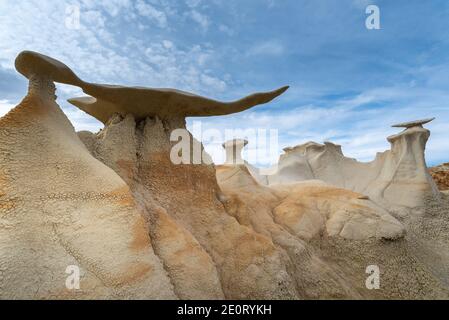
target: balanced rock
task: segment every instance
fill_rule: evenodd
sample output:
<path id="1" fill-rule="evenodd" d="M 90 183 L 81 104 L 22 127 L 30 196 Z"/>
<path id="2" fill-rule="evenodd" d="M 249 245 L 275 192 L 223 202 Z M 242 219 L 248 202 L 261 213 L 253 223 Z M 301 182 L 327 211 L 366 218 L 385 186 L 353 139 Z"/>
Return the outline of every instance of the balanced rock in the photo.
<path id="1" fill-rule="evenodd" d="M 228 162 L 216 168 L 202 146 L 185 128 L 185 117 L 229 114 L 268 102 L 285 91 L 286 87 L 270 92 L 258 93 L 230 103 L 221 102 L 176 90 L 102 85 L 82 81 L 69 67 L 54 59 L 27 50 L 16 58 L 16 69 L 29 80 L 29 92 L 20 104 L 0 119 L 0 299 L 31 299 L 320 299 L 384 299 L 449 298 L 449 269 L 447 216 L 419 211 L 416 206 L 427 204 L 421 200 L 424 194 L 433 191 L 425 165 L 424 148 L 430 132 L 417 124 L 389 138 L 392 148 L 367 165 L 344 157 L 340 146 L 327 142 L 323 144 L 311 143 L 285 150 L 275 175 L 265 175 L 242 159 L 240 153 L 247 141 L 237 140 L 223 144 L 228 151 Z M 55 101 L 55 81 L 80 87 L 91 97 L 75 98 L 70 101 L 105 124 L 100 133 L 76 132 Z M 382 290 L 368 290 L 365 285 L 367 266 L 374 263 L 382 269 Z M 187 132 L 189 149 L 176 154 L 188 159 L 176 164 L 172 158 L 177 142 L 172 140 L 172 132 Z M 80 270 L 80 290 L 67 285 L 67 270 Z M 394 218 L 396 206 L 414 210 L 414 214 Z M 191 158 L 191 150 L 199 150 L 206 160 L 196 164 Z"/>
<path id="2" fill-rule="evenodd" d="M 2 186 L 0 220 L 0 264 L 2 269 L 1 298 L 137 298 L 154 299 L 174 298 L 193 299 L 298 298 L 293 278 L 287 273 L 285 259 L 268 238 L 241 225 L 227 213 L 218 198 L 220 193 L 213 165 L 174 165 L 169 156 L 174 143 L 169 139 L 172 129 L 185 128 L 185 115 L 226 114 L 243 110 L 259 103 L 266 103 L 286 89 L 266 94 L 255 94 L 234 103 L 226 104 L 175 90 L 116 87 L 91 84 L 78 79 L 68 67 L 54 59 L 26 51 L 16 59 L 16 68 L 30 80 L 30 92 L 22 103 L 0 120 Z M 77 136 L 72 126 L 55 102 L 53 80 L 79 86 L 85 91 L 116 105 L 118 109 L 110 113 L 93 113 L 108 124 L 99 134 L 83 132 Z M 81 292 L 68 290 L 65 286 L 66 268 L 76 264 L 81 270 Z"/>
<path id="3" fill-rule="evenodd" d="M 285 154 L 281 156 L 274 175 L 258 178 L 259 182 L 270 185 L 293 183 L 314 179 L 320 180 L 332 185 L 354 191 L 367 196 L 386 208 L 404 212 L 423 205 L 425 197 L 429 194 L 438 197 L 439 193 L 434 182 L 428 172 L 424 155 L 425 146 L 431 132 L 421 126 L 428 120 L 406 123 L 407 129 L 400 133 L 387 138 L 391 145 L 391 150 L 377 154 L 375 160 L 368 162 L 359 162 L 354 159 L 345 157 L 340 146 L 329 142 L 322 144 L 310 142 L 291 148 L 287 148 Z"/>
<path id="4" fill-rule="evenodd" d="M 429 118 L 425 119 L 406 122 L 393 125 L 392 126 L 392 127 L 403 128 L 422 127 L 424 125 L 436 119 L 434 118 Z"/>
<path id="5" fill-rule="evenodd" d="M 16 59 L 15 64 L 18 71 L 28 78 L 36 74 L 47 77 L 52 81 L 77 86 L 92 97 L 73 98 L 68 101 L 105 124 L 115 112 L 122 115 L 131 114 L 138 120 L 156 116 L 163 119 L 180 116 L 184 117 L 191 116 L 210 116 L 225 115 L 243 111 L 257 105 L 269 102 L 286 91 L 288 86 L 283 87 L 270 92 L 256 93 L 232 102 L 222 102 L 174 89 L 162 89 L 139 87 L 129 87 L 114 85 L 105 85 L 86 82 L 82 80 L 67 66 L 59 61 L 47 56 L 31 51 L 23 51 Z"/>

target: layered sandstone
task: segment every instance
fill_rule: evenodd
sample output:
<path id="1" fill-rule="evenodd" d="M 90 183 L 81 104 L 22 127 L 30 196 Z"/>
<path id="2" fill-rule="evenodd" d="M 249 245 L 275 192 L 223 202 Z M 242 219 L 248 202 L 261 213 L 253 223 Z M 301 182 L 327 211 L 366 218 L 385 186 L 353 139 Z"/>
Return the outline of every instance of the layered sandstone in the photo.
<path id="1" fill-rule="evenodd" d="M 447 267 L 449 259 L 443 248 L 448 247 L 448 232 L 445 213 L 429 211 L 439 199 L 428 175 L 423 150 L 430 133 L 419 122 L 407 123 L 402 133 L 388 138 L 393 147 L 368 165 L 344 157 L 338 145 L 312 143 L 286 149 L 280 160 L 278 172 L 271 176 L 264 175 L 242 159 L 240 153 L 247 141 L 237 139 L 224 144 L 228 157 L 224 165 L 215 167 L 199 142 L 185 130 L 185 117 L 230 114 L 270 101 L 285 91 L 286 87 L 270 92 L 254 94 L 230 103 L 222 102 L 176 90 L 101 85 L 82 81 L 71 69 L 57 60 L 32 52 L 24 52 L 16 59 L 16 69 L 30 80 L 29 92 L 21 103 L 0 120 L 0 298 L 31 299 L 295 299 L 448 298 L 449 280 Z M 72 103 L 104 123 L 104 127 L 99 133 L 77 132 L 57 104 L 53 81 L 78 86 L 91 97 L 70 99 Z M 367 265 L 377 264 L 382 271 L 382 290 L 368 290 L 365 284 Z M 77 266 L 81 269 L 80 290 L 71 290 L 65 286 L 67 266 Z M 178 141 L 171 136 L 173 132 L 186 132 L 191 150 L 177 149 Z M 406 215 L 397 215 L 394 208 L 407 208 Z M 195 150 L 200 152 L 203 161 L 196 162 Z M 174 161 L 173 155 L 181 156 L 182 162 Z"/>
<path id="2" fill-rule="evenodd" d="M 76 134 L 71 124 L 54 100 L 54 86 L 49 79 L 31 76 L 29 93 L 20 104 L 0 120 L 0 171 L 1 175 L 0 210 L 0 265 L 1 271 L 0 298 L 40 299 L 63 298 L 175 298 L 173 287 L 160 259 L 155 255 L 147 229 L 147 225 L 140 208 L 136 205 L 129 187 L 113 170 L 91 156 Z M 65 287 L 66 268 L 71 265 L 79 266 L 82 274 L 82 290 L 70 291 Z"/>
<path id="3" fill-rule="evenodd" d="M 271 100 L 286 89 L 266 94 L 256 94 L 229 104 L 173 90 L 107 87 L 83 82 L 69 68 L 58 61 L 32 52 L 24 52 L 16 60 L 17 69 L 30 80 L 30 92 L 23 102 L 1 119 L 2 154 L 2 228 L 6 231 L 1 234 L 2 297 L 31 298 L 93 297 L 98 298 L 233 298 L 298 298 L 294 282 L 288 275 L 282 256 L 268 238 L 241 225 L 226 212 L 221 201 L 213 165 L 174 165 L 170 159 L 170 151 L 174 143 L 170 139 L 170 131 L 186 127 L 184 116 L 204 111 L 204 115 L 234 112 Z M 111 115 L 104 130 L 97 135 L 84 132 L 78 137 L 70 123 L 55 102 L 53 81 L 77 85 L 99 96 L 113 97 L 116 104 L 124 109 L 122 101 L 138 96 L 147 103 L 143 114 L 138 109 L 135 114 L 125 109 Z M 78 265 L 83 271 L 82 292 L 64 290 L 67 265 Z M 161 109 L 159 103 L 168 105 Z"/>

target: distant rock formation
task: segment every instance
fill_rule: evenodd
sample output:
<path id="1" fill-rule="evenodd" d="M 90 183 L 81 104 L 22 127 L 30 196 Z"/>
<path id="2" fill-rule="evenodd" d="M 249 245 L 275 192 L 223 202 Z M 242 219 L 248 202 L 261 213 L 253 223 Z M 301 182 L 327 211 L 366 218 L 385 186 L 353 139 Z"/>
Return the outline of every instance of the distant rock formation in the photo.
<path id="1" fill-rule="evenodd" d="M 431 175 L 438 187 L 440 191 L 448 191 L 449 189 L 449 163 L 443 163 L 443 164 L 433 167 L 430 168 L 429 171 Z"/>
<path id="2" fill-rule="evenodd" d="M 245 140 L 234 139 L 223 144 L 228 156 L 224 165 L 217 167 L 217 179 L 223 191 L 241 195 L 249 192 L 251 194 L 263 193 L 286 194 L 281 200 L 273 196 L 276 204 L 273 213 L 275 221 L 289 230 L 303 240 L 310 240 L 325 231 L 329 237 L 338 235 L 344 238 L 356 240 L 366 239 L 371 237 L 389 239 L 401 238 L 405 231 L 402 225 L 383 209 L 378 206 L 363 195 L 329 185 L 313 178 L 311 171 L 308 179 L 300 179 L 301 183 L 289 181 L 270 185 L 271 188 L 262 187 L 251 174 L 246 162 L 242 159 L 240 154 L 233 154 L 232 150 L 240 152 L 246 144 Z M 304 169 L 303 164 L 308 162 L 297 161 L 298 157 L 294 156 L 287 160 L 291 160 L 289 169 L 297 168 L 299 172 Z M 291 148 L 284 150 L 288 154 L 296 149 Z M 284 178 L 289 176 L 288 172 L 284 171 Z M 307 146 L 315 145 L 308 142 Z M 323 200 L 326 204 L 320 204 Z M 356 219 L 353 215 L 359 216 Z"/>
<path id="3" fill-rule="evenodd" d="M 423 125 L 429 123 L 434 120 L 436 119 L 434 118 L 426 118 L 428 119 L 417 120 L 401 123 L 393 125 L 392 126 L 392 127 L 397 128 L 406 128 L 406 129 L 414 127 L 423 127 Z"/>
<path id="4" fill-rule="evenodd" d="M 421 126 L 433 119 L 427 119 L 396 125 L 394 127 L 406 127 L 405 131 L 387 138 L 391 145 L 391 149 L 382 153 L 378 153 L 375 160 L 364 163 L 345 157 L 340 146 L 329 142 L 322 144 L 311 142 L 291 148 L 286 148 L 280 158 L 277 171 L 272 175 L 258 179 L 262 184 L 273 185 L 291 183 L 314 179 L 320 180 L 332 185 L 350 190 L 366 195 L 382 206 L 400 212 L 423 205 L 425 196 L 431 194 L 438 197 L 439 193 L 435 184 L 428 172 L 424 157 L 425 145 L 430 135 L 429 131 Z"/>
<path id="5" fill-rule="evenodd" d="M 352 277 L 355 268 L 363 268 L 362 264 L 346 266 L 346 261 L 382 261 L 383 268 L 388 268 L 389 285 L 382 292 L 382 297 L 416 298 L 421 295 L 419 291 L 422 283 L 433 283 L 434 287 L 424 295 L 439 297 L 446 296 L 449 283 L 449 257 L 445 248 L 449 243 L 449 232 L 447 199 L 442 199 L 427 188 L 416 190 L 405 185 L 403 192 L 416 191 L 415 196 L 419 197 L 419 206 L 409 207 L 396 219 L 386 210 L 391 210 L 395 215 L 394 202 L 385 209 L 369 196 L 317 180 L 314 175 L 321 166 L 308 166 L 310 159 L 317 159 L 328 151 L 329 155 L 338 155 L 346 161 L 356 161 L 342 157 L 341 146 L 327 142 L 323 145 L 311 142 L 292 148 L 283 149 L 286 154 L 282 155 L 276 178 L 286 180 L 269 184 L 257 179 L 252 170 L 258 171 L 245 161 L 238 166 L 227 160 L 225 165 L 217 166 L 217 179 L 227 199 L 226 206 L 229 212 L 241 223 L 252 227 L 259 232 L 272 233 L 273 242 L 283 248 L 291 248 L 294 244 L 280 241 L 273 224 L 304 242 L 309 257 L 316 261 L 326 261 L 326 268 L 332 268 L 335 273 L 343 275 L 345 286 L 357 290 L 364 298 L 366 293 Z M 316 278 L 306 275 L 312 280 L 305 291 L 312 297 L 314 293 L 321 297 L 332 291 L 327 285 L 322 284 L 323 291 L 317 290 L 313 284 L 322 281 L 321 274 L 326 269 L 301 266 L 301 270 L 313 268 Z M 413 277 L 407 280 L 407 286 L 402 286 L 399 279 L 403 278 L 404 265 L 409 265 Z M 341 295 L 341 289 L 336 284 L 334 294 Z M 337 279 L 327 276 L 323 283 Z M 409 167 L 410 174 L 415 173 L 416 167 Z M 264 176 L 267 180 L 273 182 L 273 176 Z M 394 143 L 396 136 L 388 138 Z M 308 178 L 304 178 L 304 172 L 309 173 Z M 224 145 L 232 146 L 233 140 Z M 353 291 L 349 296 L 358 297 Z M 295 183 L 294 177 L 300 177 Z M 389 245 L 395 243 L 394 249 Z M 432 285 L 426 286 L 428 290 Z"/>
<path id="6" fill-rule="evenodd" d="M 226 152 L 226 159 L 225 164 L 242 164 L 245 162 L 244 161 L 241 154 L 242 153 L 242 149 L 248 144 L 248 140 L 238 139 L 233 139 L 235 140 L 228 141 L 224 143 L 222 145 Z"/>
<path id="7" fill-rule="evenodd" d="M 388 205 L 410 208 L 421 202 L 421 195 L 432 189 L 425 166 L 423 149 L 430 132 L 418 124 L 389 139 L 393 149 L 382 154 L 371 164 L 362 164 L 343 156 L 340 147 L 329 143 L 323 145 L 312 143 L 286 150 L 276 175 L 264 176 L 241 158 L 240 152 L 247 142 L 237 139 L 223 145 L 228 150 L 226 164 L 216 168 L 205 153 L 206 160 L 198 164 L 175 164 L 170 157 L 176 142 L 170 138 L 175 129 L 185 129 L 185 117 L 231 114 L 270 101 L 285 91 L 287 86 L 271 92 L 255 94 L 229 104 L 175 90 L 100 85 L 83 81 L 62 62 L 27 50 L 16 58 L 16 69 L 29 80 L 29 92 L 20 104 L 0 119 L 0 299 L 295 299 L 448 298 L 449 280 L 447 269 L 449 258 L 443 249 L 449 244 L 446 217 L 437 213 L 427 217 L 426 210 L 408 219 L 390 214 Z M 92 97 L 69 99 L 72 103 L 105 124 L 100 133 L 76 132 L 56 102 L 54 81 L 77 86 Z M 382 271 L 382 290 L 368 290 L 365 285 L 367 265 L 377 264 Z M 68 266 L 80 268 L 80 290 L 74 290 L 66 286 Z M 202 144 L 188 134 L 192 148 L 204 151 Z M 436 233 L 435 225 L 441 226 L 440 232 Z"/>

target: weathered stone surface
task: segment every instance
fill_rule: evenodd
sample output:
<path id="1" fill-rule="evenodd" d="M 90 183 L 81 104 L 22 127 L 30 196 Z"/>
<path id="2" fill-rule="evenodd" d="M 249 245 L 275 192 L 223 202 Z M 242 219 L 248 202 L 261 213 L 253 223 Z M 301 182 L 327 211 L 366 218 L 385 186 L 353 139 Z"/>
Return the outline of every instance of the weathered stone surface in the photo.
<path id="1" fill-rule="evenodd" d="M 425 124 L 426 124 L 436 119 L 434 118 L 429 118 L 425 119 L 406 122 L 393 125 L 392 126 L 392 127 L 403 128 L 411 128 L 416 126 L 421 127 Z"/>
<path id="2" fill-rule="evenodd" d="M 410 211 L 408 216 L 397 219 L 365 195 L 330 185 L 318 180 L 314 180 L 266 186 L 258 183 L 248 169 L 248 164 L 241 165 L 225 165 L 217 167 L 217 179 L 224 193 L 226 210 L 241 223 L 272 237 L 273 243 L 286 252 L 296 268 L 291 269 L 291 276 L 299 283 L 306 284 L 299 290 L 304 298 L 343 298 L 349 296 L 353 298 L 377 298 L 414 299 L 425 296 L 439 299 L 448 297 L 449 261 L 446 250 L 448 229 L 446 223 L 442 223 L 447 215 L 447 208 L 438 204 L 426 205 L 426 208 L 433 208 L 432 217 Z M 382 271 L 382 280 L 387 282 L 382 285 L 382 290 L 368 291 L 363 285 L 365 279 L 356 270 L 365 270 L 374 260 Z M 411 273 L 410 277 L 404 277 L 404 269 Z M 293 241 L 288 235 L 293 236 Z"/>
<path id="3" fill-rule="evenodd" d="M 328 142 L 321 144 L 311 142 L 291 148 L 286 148 L 285 153 L 280 158 L 277 170 L 274 174 L 263 177 L 254 176 L 263 184 L 268 185 L 284 184 L 316 179 L 338 187 L 348 189 L 367 196 L 378 204 L 390 210 L 405 212 L 410 209 L 418 207 L 424 204 L 424 197 L 431 194 L 439 198 L 439 193 L 435 184 L 428 172 L 424 155 L 425 145 L 430 135 L 430 131 L 419 126 L 413 126 L 400 133 L 387 138 L 391 145 L 391 149 L 382 153 L 378 153 L 374 161 L 368 162 L 360 162 L 344 156 L 341 146 Z"/>
<path id="4" fill-rule="evenodd" d="M 91 156 L 76 134 L 70 122 L 48 94 L 31 91 L 20 104 L 0 120 L 0 267 L 1 271 L 0 298 L 4 299 L 119 298 L 175 298 L 173 287 L 160 259 L 155 255 L 147 229 L 147 225 L 140 208 L 136 205 L 129 187 L 113 170 Z M 77 265 L 81 271 L 80 290 L 67 290 L 66 285 L 66 268 L 71 265 Z"/>
<path id="5" fill-rule="evenodd" d="M 222 102 L 174 89 L 134 87 L 96 84 L 83 81 L 66 65 L 50 57 L 31 51 L 24 51 L 17 57 L 15 64 L 18 71 L 28 78 L 37 74 L 48 78 L 53 81 L 77 86 L 92 97 L 85 97 L 69 99 L 69 102 L 106 124 L 115 112 L 122 115 L 131 114 L 138 120 L 143 120 L 147 117 L 157 116 L 163 119 L 168 119 L 173 117 L 202 116 L 210 116 L 225 115 L 243 111 L 257 105 L 269 102 L 286 91 L 288 86 L 283 87 L 270 92 L 256 93 L 232 102 Z"/>
<path id="6" fill-rule="evenodd" d="M 289 87 L 284 87 L 270 92 L 260 93 L 256 93 L 236 101 L 230 102 L 222 102 L 174 89 L 161 89 L 99 85 L 95 84 L 83 84 L 82 86 L 84 92 L 89 94 L 93 97 L 72 98 L 67 101 L 104 123 L 115 113 L 124 115 L 129 114 L 133 114 L 137 120 L 142 120 L 148 117 L 152 117 L 156 116 L 162 119 L 167 119 L 180 116 L 185 117 L 192 116 L 199 117 L 225 115 L 240 112 L 260 104 L 268 103 L 273 99 L 286 91 Z"/>
<path id="7" fill-rule="evenodd" d="M 174 164 L 169 157 L 174 144 L 169 137 L 173 129 L 185 129 L 185 117 L 189 115 L 227 114 L 269 101 L 286 89 L 254 95 L 233 103 L 223 103 L 175 90 L 119 87 L 93 84 L 82 81 L 65 65 L 51 58 L 31 52 L 23 52 L 16 60 L 17 69 L 30 80 L 29 93 L 18 106 L 0 119 L 0 298 L 31 299 L 293 299 L 449 298 L 447 209 L 439 203 L 425 165 L 424 148 L 430 132 L 418 124 L 388 138 L 393 149 L 379 155 L 375 161 L 365 164 L 344 157 L 340 146 L 327 142 L 323 144 L 311 143 L 287 149 L 280 159 L 279 170 L 274 176 L 262 176 L 257 169 L 241 159 L 240 152 L 246 141 L 233 141 L 223 146 L 232 150 L 225 165 L 216 167 L 211 164 Z M 77 133 L 55 101 L 54 81 L 76 85 L 96 98 L 75 101 L 106 124 L 99 133 L 81 132 Z M 382 271 L 382 290 L 368 290 L 365 286 L 366 266 L 377 263 Z M 80 291 L 66 288 L 66 268 L 72 264 L 81 270 Z M 203 146 L 190 135 L 191 143 L 202 150 Z M 396 214 L 395 207 L 406 208 L 405 215 Z"/>
<path id="8" fill-rule="evenodd" d="M 440 191 L 445 191 L 449 190 L 449 163 L 443 163 L 443 164 L 433 167 L 429 168 L 429 172 L 437 185 Z"/>

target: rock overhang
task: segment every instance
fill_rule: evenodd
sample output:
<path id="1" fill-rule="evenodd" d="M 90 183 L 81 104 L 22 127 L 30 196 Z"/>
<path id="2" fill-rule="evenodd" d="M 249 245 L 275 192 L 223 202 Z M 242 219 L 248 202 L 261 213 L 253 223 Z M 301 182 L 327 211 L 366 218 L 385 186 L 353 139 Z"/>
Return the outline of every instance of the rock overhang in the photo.
<path id="1" fill-rule="evenodd" d="M 435 120 L 435 117 L 431 117 L 433 118 L 429 118 L 411 121 L 401 123 L 392 125 L 392 127 L 397 128 L 406 128 L 406 129 L 414 127 L 421 127 L 425 124 L 429 123 L 434 120 Z"/>
<path id="2" fill-rule="evenodd" d="M 80 87 L 88 96 L 69 99 L 70 103 L 104 123 L 108 121 L 114 113 L 125 114 L 133 114 L 138 121 L 149 117 L 158 117 L 162 119 L 168 119 L 176 117 L 200 117 L 226 115 L 243 111 L 258 105 L 268 103 L 285 92 L 290 87 L 286 86 L 272 91 L 255 93 L 238 100 L 227 102 L 220 101 L 175 89 L 135 87 L 99 84 L 86 82 L 80 79 L 68 66 L 57 60 L 42 54 L 31 51 L 22 51 L 16 59 L 15 64 L 17 71 L 29 79 L 35 75 L 56 82 Z"/>

